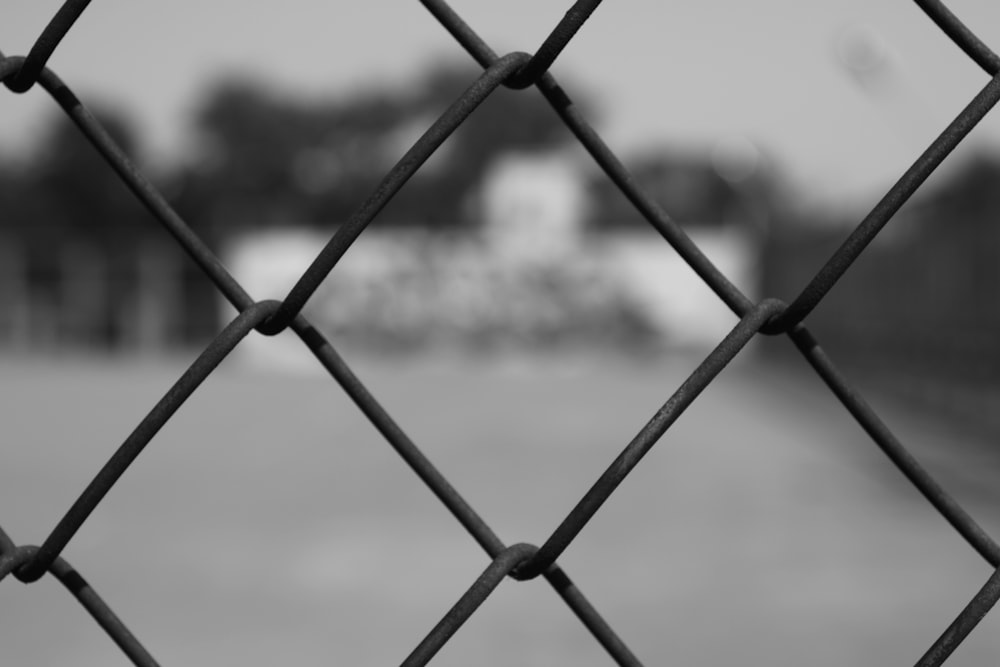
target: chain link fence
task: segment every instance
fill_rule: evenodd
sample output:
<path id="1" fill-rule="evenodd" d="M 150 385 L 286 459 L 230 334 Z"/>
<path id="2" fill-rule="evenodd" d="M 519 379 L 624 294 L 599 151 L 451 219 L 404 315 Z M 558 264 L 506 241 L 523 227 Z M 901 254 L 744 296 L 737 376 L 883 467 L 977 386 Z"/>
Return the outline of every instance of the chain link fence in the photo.
<path id="1" fill-rule="evenodd" d="M 21 545 L 0 529 L 0 580 L 10 575 L 24 583 L 36 582 L 48 572 L 61 582 L 136 665 L 158 664 L 135 636 L 61 554 L 91 513 L 162 427 L 195 390 L 252 330 L 267 337 L 291 328 L 393 448 L 491 558 L 489 566 L 401 664 L 426 665 L 506 577 L 523 582 L 541 577 L 552 587 L 618 665 L 642 664 L 556 562 L 602 505 L 682 413 L 755 336 L 786 336 L 881 450 L 983 559 L 996 569 L 1000 564 L 1000 547 L 952 497 L 929 475 L 832 362 L 803 322 L 897 211 L 1000 99 L 1000 58 L 938 0 L 915 0 L 918 7 L 991 79 L 851 232 L 840 247 L 790 303 L 769 297 L 754 303 L 723 275 L 655 201 L 637 186 L 627 170 L 586 121 L 547 69 L 601 1 L 578 0 L 533 55 L 521 52 L 498 55 L 443 0 L 421 0 L 424 6 L 484 70 L 403 156 L 354 215 L 339 228 L 283 301 L 255 301 L 107 134 L 67 84 L 45 65 L 90 0 L 67 0 L 25 57 L 0 54 L 0 78 L 11 93 L 22 93 L 39 84 L 50 94 L 142 203 L 169 232 L 239 313 L 146 415 L 40 545 Z M 415 172 L 487 97 L 501 86 L 513 89 L 535 88 L 544 97 L 609 178 L 740 321 L 652 417 L 541 545 L 504 543 L 394 421 L 317 328 L 300 311 L 356 239 Z M 941 665 L 1000 598 L 1000 570 L 996 570 L 917 663 L 921 665 Z"/>

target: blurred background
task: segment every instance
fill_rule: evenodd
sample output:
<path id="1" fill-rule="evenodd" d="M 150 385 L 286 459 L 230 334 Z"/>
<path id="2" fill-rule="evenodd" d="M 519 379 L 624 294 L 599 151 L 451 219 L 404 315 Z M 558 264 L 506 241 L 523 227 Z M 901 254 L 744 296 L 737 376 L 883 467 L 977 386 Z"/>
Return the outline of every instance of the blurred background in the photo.
<path id="1" fill-rule="evenodd" d="M 538 94 L 502 89 L 489 98 L 377 217 L 307 305 L 306 311 L 395 417 L 507 540 L 542 542 L 613 457 L 737 321 L 598 169 Z M 156 440 L 107 500 L 66 553 L 166 664 L 398 663 L 486 564 L 481 555 L 289 333 L 270 339 L 251 334 Z M 754 342 L 689 411 L 566 555 L 568 571 L 648 663 L 913 663 L 990 573 L 889 465 L 783 339 Z M 625 0 L 602 4 L 556 62 L 552 73 L 637 180 L 745 294 L 791 300 L 895 181 L 989 79 L 914 6 L 903 2 L 674 3 Z M 472 61 L 417 2 L 353 3 L 292 0 L 271 6 L 177 1 L 169 4 L 94 3 L 48 62 L 256 299 L 280 298 L 405 151 L 478 76 Z M 0 415 L 8 439 L 0 447 L 0 524 L 20 543 L 38 543 L 114 448 L 235 313 L 41 90 L 0 95 Z M 999 348 L 1000 122 L 993 112 L 903 208 L 806 322 L 894 431 L 989 529 L 998 527 Z M 500 592 L 441 657 L 442 664 L 606 664 L 597 645 L 541 589 L 537 603 Z M 23 664 L 117 664 L 113 646 L 64 599 L 9 582 L 0 591 L 0 639 Z M 536 49 L 570 4 L 552 1 L 455 2 L 451 5 L 499 52 Z M 0 51 L 25 54 L 61 3 L 8 0 L 0 22 Z M 988 44 L 1000 44 L 1000 6 L 957 0 L 948 6 Z M 990 617 L 955 657 L 956 664 L 984 664 L 1000 649 Z M 66 609 L 58 643 L 33 627 L 54 608 Z"/>

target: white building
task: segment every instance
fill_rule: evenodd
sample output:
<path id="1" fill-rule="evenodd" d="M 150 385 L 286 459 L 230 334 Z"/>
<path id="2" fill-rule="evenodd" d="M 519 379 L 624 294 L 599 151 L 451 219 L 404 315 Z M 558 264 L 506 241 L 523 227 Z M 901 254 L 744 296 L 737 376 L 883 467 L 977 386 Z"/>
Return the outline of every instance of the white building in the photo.
<path id="1" fill-rule="evenodd" d="M 616 302 L 636 312 L 662 337 L 664 346 L 707 348 L 719 343 L 737 319 L 653 229 L 588 234 L 582 226 L 589 203 L 585 180 L 573 162 L 558 154 L 511 153 L 502 158 L 488 172 L 480 194 L 483 222 L 479 236 L 439 237 L 420 230 L 367 229 L 344 257 L 309 304 L 317 323 L 326 333 L 356 335 L 367 327 L 394 335 L 450 340 L 495 329 L 530 339 L 532 326 L 553 327 L 574 332 L 574 324 L 565 318 L 582 317 L 589 325 L 616 312 Z M 235 276 L 256 299 L 283 298 L 328 240 L 332 230 L 324 232 L 282 229 L 234 240 L 224 258 Z M 751 234 L 731 226 L 699 226 L 690 231 L 693 240 L 727 277 L 752 296 L 756 280 L 756 246 Z M 307 368 L 317 366 L 292 333 L 284 333 L 282 341 L 246 340 L 237 352 L 243 356 Z M 227 321 L 233 314 L 225 307 Z"/>
<path id="2" fill-rule="evenodd" d="M 569 261 L 572 254 L 579 251 L 582 235 L 582 222 L 587 201 L 583 180 L 575 164 L 558 154 L 522 153 L 507 153 L 494 163 L 485 176 L 481 194 L 484 238 L 490 250 L 513 262 L 536 262 Z"/>

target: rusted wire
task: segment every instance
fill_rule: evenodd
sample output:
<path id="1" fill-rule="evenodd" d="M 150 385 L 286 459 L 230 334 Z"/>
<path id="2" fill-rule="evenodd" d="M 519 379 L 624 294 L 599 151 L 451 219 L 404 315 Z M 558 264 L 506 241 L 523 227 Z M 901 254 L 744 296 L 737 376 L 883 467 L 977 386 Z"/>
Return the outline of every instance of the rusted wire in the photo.
<path id="1" fill-rule="evenodd" d="M 710 261 L 669 215 L 636 181 L 575 106 L 549 69 L 599 5 L 601 0 L 577 0 L 533 55 L 517 51 L 500 57 L 444 0 L 420 0 L 427 10 L 484 70 L 403 156 L 362 205 L 337 231 L 282 301 L 255 301 L 113 140 L 72 91 L 45 65 L 86 8 L 90 0 L 67 0 L 25 56 L 0 56 L 0 79 L 10 91 L 21 93 L 40 83 L 159 224 L 165 228 L 238 313 L 163 396 L 98 472 L 40 546 L 19 545 L 0 528 L 0 581 L 14 579 L 29 584 L 50 573 L 63 583 L 135 665 L 156 665 L 155 661 L 102 599 L 62 557 L 75 533 L 180 406 L 252 330 L 270 336 L 290 327 L 401 458 L 488 555 L 491 564 L 402 664 L 426 665 L 507 576 L 516 581 L 544 578 L 618 665 L 640 665 L 637 658 L 556 562 L 597 512 L 683 412 L 755 336 L 784 334 L 883 453 L 991 567 L 1000 568 L 1000 546 L 918 462 L 831 360 L 804 322 L 896 213 L 1000 99 L 1000 58 L 938 0 L 916 0 L 916 4 L 992 78 L 889 191 L 790 303 L 771 297 L 754 303 Z M 305 304 L 379 212 L 476 108 L 500 86 L 517 89 L 535 87 L 608 177 L 738 319 L 737 324 L 633 438 L 539 548 L 525 543 L 507 546 L 385 410 L 321 332 L 300 313 Z M 941 665 L 996 603 L 1000 593 L 1000 574 L 998 568 L 919 661 L 918 665 Z"/>

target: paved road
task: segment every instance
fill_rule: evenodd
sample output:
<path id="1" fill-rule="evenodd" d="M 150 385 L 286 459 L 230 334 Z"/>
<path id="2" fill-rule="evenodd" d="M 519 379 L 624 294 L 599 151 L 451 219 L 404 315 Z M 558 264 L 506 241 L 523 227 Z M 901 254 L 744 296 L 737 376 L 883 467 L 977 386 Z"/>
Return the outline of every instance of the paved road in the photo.
<path id="1" fill-rule="evenodd" d="M 315 376 L 279 377 L 226 365 L 197 392 L 114 489 L 64 554 L 111 604 L 163 665 L 397 665 L 487 564 L 485 557 L 331 382 Z M 815 379 L 744 362 L 725 371 L 653 450 L 560 560 L 566 571 L 648 665 L 907 665 L 917 659 L 989 575 L 990 570 L 905 482 Z M 357 371 L 398 421 L 506 541 L 540 543 L 697 362 L 683 357 L 648 363 L 583 358 L 496 363 L 357 361 Z M 184 358 L 154 363 L 6 362 L 0 375 L 0 523 L 20 542 L 39 542 L 99 466 L 183 369 Z M 607 665 L 610 660 L 544 584 L 506 582 L 437 658 L 433 665 Z M 56 583 L 0 583 L 0 642 L 3 665 L 124 665 L 112 645 Z M 996 458 L 981 442 L 873 399 L 896 432 L 993 533 L 1000 534 Z M 1000 617 L 994 611 L 948 664 L 994 665 L 1000 655 Z"/>

